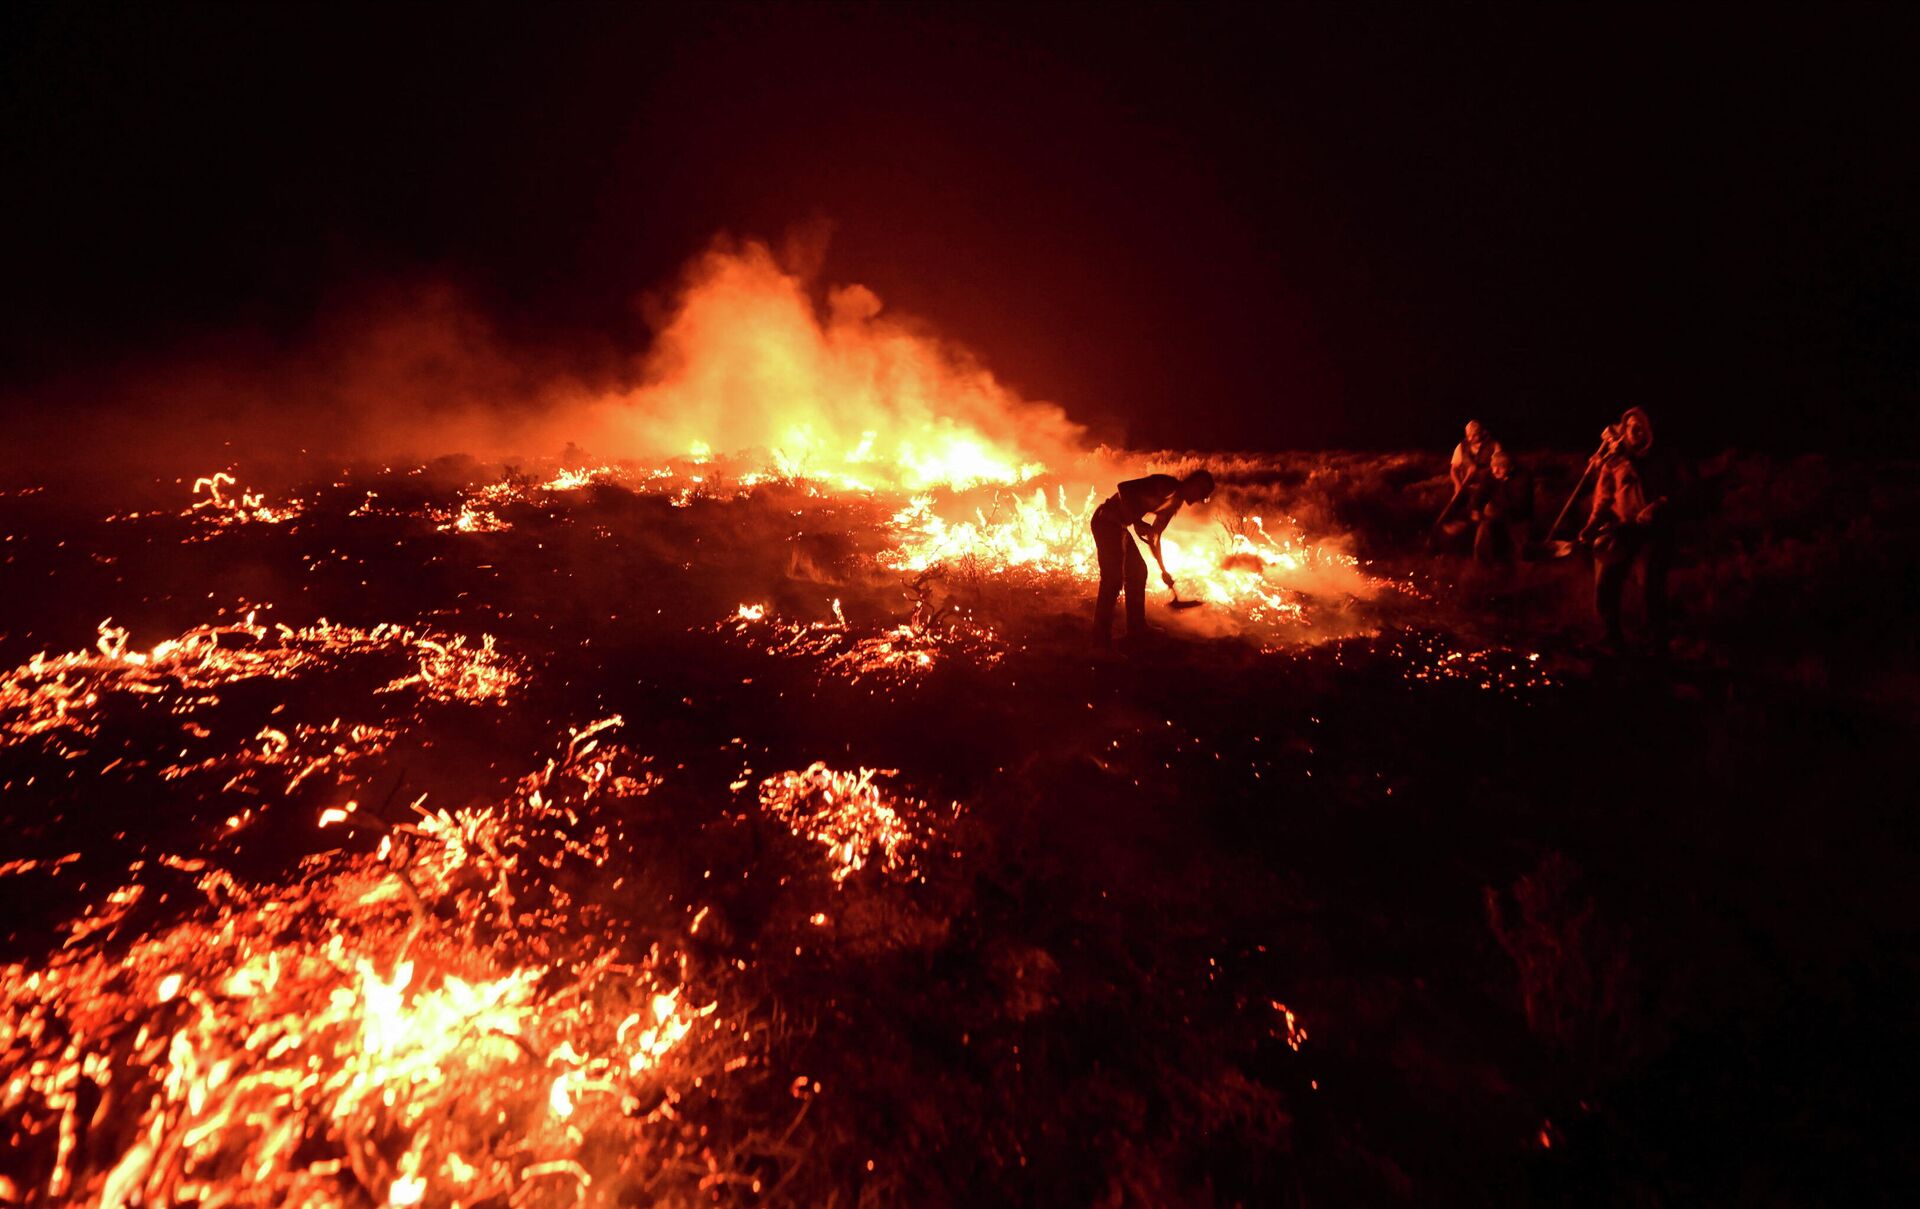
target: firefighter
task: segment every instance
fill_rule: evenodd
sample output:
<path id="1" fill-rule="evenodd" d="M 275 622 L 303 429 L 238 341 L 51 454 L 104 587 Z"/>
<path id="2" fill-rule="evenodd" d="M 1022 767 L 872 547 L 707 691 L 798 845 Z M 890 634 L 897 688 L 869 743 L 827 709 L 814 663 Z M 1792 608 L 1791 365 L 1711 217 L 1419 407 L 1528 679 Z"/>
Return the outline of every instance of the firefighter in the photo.
<path id="1" fill-rule="evenodd" d="M 1128 638 L 1136 640 L 1149 631 L 1145 621 L 1146 565 L 1129 530 L 1145 543 L 1160 570 L 1162 581 L 1171 589 L 1175 581 L 1164 565 L 1160 539 L 1175 513 L 1185 504 L 1205 502 L 1215 490 L 1214 478 L 1206 469 L 1198 469 L 1179 479 L 1165 474 L 1154 474 L 1120 483 L 1117 490 L 1094 511 L 1090 523 L 1097 551 L 1100 579 L 1095 613 L 1096 637 L 1102 646 L 1111 645 L 1113 614 L 1117 596 L 1125 588 Z"/>
<path id="2" fill-rule="evenodd" d="M 1452 495 L 1429 531 L 1429 548 L 1436 554 L 1464 549 L 1470 543 L 1474 522 L 1468 519 L 1474 495 L 1482 481 L 1488 477 L 1492 456 L 1502 449 L 1478 420 L 1469 420 L 1465 426 L 1463 440 L 1457 444 L 1450 459 L 1449 476 L 1453 486 Z"/>
<path id="3" fill-rule="evenodd" d="M 1609 432 L 1616 435 L 1600 464 L 1590 517 L 1579 538 L 1594 549 L 1595 603 L 1608 646 L 1622 646 L 1621 605 L 1625 582 L 1637 558 L 1642 564 L 1645 618 L 1650 642 L 1658 649 L 1665 647 L 1668 620 L 1666 580 L 1673 553 L 1677 502 L 1684 487 L 1684 469 L 1668 448 L 1656 446 L 1652 421 L 1644 410 L 1633 406 Z"/>
<path id="4" fill-rule="evenodd" d="M 1464 439 L 1457 444 L 1450 461 L 1449 473 L 1457 494 L 1488 474 L 1492 457 L 1502 449 L 1500 443 L 1489 435 L 1479 420 L 1469 420 L 1464 427 Z"/>
<path id="5" fill-rule="evenodd" d="M 1534 496 L 1532 480 L 1505 450 L 1496 448 L 1489 459 L 1487 475 L 1473 487 L 1470 517 L 1474 526 L 1473 554 L 1477 562 L 1487 565 L 1510 565 L 1524 542 L 1526 530 L 1533 517 Z"/>

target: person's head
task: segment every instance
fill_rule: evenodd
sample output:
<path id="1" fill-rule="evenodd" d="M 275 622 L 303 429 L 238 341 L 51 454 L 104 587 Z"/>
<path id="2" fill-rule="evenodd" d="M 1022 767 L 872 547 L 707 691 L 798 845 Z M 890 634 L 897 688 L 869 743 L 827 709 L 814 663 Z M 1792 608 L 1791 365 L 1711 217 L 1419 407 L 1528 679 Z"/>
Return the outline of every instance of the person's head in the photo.
<path id="1" fill-rule="evenodd" d="M 1650 418 L 1644 410 L 1636 406 L 1630 408 L 1622 415 L 1619 427 L 1626 447 L 1637 453 L 1644 453 L 1651 448 L 1654 438 L 1653 426 Z"/>
<path id="2" fill-rule="evenodd" d="M 1203 468 L 1192 471 L 1181 480 L 1179 493 L 1182 500 L 1187 503 L 1200 503 L 1206 501 L 1215 491 L 1215 480 L 1209 471 Z"/>
<path id="3" fill-rule="evenodd" d="M 1469 420 L 1466 424 L 1464 430 L 1465 442 L 1469 448 L 1477 448 L 1484 442 L 1486 434 L 1484 426 L 1477 420 Z"/>
<path id="4" fill-rule="evenodd" d="M 1500 480 L 1505 480 L 1510 477 L 1512 469 L 1512 461 L 1510 456 L 1502 449 L 1493 455 L 1490 461 L 1490 471 L 1494 478 Z"/>

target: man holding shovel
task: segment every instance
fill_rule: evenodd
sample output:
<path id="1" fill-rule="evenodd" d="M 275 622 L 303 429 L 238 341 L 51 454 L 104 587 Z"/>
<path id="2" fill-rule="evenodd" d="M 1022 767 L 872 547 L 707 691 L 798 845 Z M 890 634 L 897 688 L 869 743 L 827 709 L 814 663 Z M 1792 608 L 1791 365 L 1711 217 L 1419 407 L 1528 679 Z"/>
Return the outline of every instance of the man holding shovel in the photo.
<path id="1" fill-rule="evenodd" d="M 1499 441 L 1495 440 L 1479 420 L 1469 420 L 1464 427 L 1463 440 L 1456 445 L 1449 462 L 1449 476 L 1453 486 L 1453 494 L 1429 531 L 1429 547 L 1436 553 L 1459 543 L 1473 525 L 1457 518 L 1463 505 L 1469 505 L 1484 481 L 1490 477 L 1493 457 L 1504 452 Z"/>
<path id="2" fill-rule="evenodd" d="M 1684 468 L 1666 447 L 1655 449 L 1653 424 L 1646 412 L 1637 407 L 1628 409 L 1610 433 L 1618 438 L 1602 445 L 1590 519 L 1580 533 L 1580 542 L 1591 544 L 1594 554 L 1596 608 L 1605 628 L 1605 644 L 1617 648 L 1622 645 L 1621 602 L 1625 582 L 1636 558 L 1642 563 L 1645 609 L 1649 638 L 1657 651 L 1665 648 L 1667 619 L 1666 579 L 1674 547 L 1675 502 L 1684 487 Z"/>
<path id="3" fill-rule="evenodd" d="M 1472 488 L 1478 480 L 1490 473 L 1493 457 L 1503 451 L 1500 442 L 1492 438 L 1479 420 L 1469 420 L 1464 427 L 1463 440 L 1457 444 L 1450 459 L 1449 474 L 1457 493 Z"/>
<path id="4" fill-rule="evenodd" d="M 1215 490 L 1213 475 L 1201 468 L 1180 479 L 1162 473 L 1119 483 L 1117 491 L 1094 511 L 1090 523 L 1098 556 L 1100 580 L 1095 613 L 1096 637 L 1102 646 L 1111 645 L 1114 606 L 1123 586 L 1127 596 L 1127 635 L 1135 641 L 1149 631 L 1145 621 L 1146 565 L 1129 530 L 1146 544 L 1160 570 L 1163 583 L 1172 590 L 1176 582 L 1165 567 L 1160 540 L 1171 519 L 1183 504 L 1205 502 Z"/>

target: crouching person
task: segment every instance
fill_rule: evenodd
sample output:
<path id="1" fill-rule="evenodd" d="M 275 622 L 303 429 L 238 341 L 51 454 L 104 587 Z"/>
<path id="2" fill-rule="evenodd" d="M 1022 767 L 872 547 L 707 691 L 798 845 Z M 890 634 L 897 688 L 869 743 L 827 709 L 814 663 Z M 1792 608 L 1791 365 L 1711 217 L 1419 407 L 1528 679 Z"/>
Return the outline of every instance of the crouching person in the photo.
<path id="1" fill-rule="evenodd" d="M 1656 650 L 1664 650 L 1668 636 L 1667 576 L 1673 556 L 1678 503 L 1685 485 L 1685 470 L 1669 449 L 1655 446 L 1653 425 L 1647 413 L 1636 406 L 1624 413 L 1617 430 L 1621 435 L 1600 466 L 1590 518 L 1579 537 L 1594 549 L 1595 603 L 1608 646 L 1621 646 L 1624 640 L 1621 615 L 1623 588 L 1636 560 L 1641 564 L 1647 637 Z"/>

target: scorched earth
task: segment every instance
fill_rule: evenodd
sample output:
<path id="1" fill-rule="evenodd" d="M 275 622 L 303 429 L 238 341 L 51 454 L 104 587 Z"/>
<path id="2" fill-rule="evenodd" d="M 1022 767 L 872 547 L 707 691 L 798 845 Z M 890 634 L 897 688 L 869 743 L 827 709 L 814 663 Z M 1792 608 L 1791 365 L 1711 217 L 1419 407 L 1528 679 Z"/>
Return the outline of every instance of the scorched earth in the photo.
<path id="1" fill-rule="evenodd" d="M 1447 576 L 1394 545 L 1441 489 L 1438 460 L 1375 458 L 1364 477 L 1395 486 L 1357 503 L 1324 478 L 1338 460 L 1214 459 L 1222 497 L 1169 534 L 1168 563 L 1203 610 L 1153 613 L 1167 640 L 1122 660 L 1092 652 L 1090 512 L 1101 477 L 1193 463 L 1116 455 L 1076 478 L 1019 466 L 866 481 L 860 471 L 714 457 L 703 448 L 661 463 L 303 467 L 262 486 L 229 469 L 118 500 L 24 487 L 0 499 L 9 587 L 0 615 L 6 986 L 0 1004 L 0 1198 L 34 1204 L 1233 1203 L 1524 1201 L 1572 1187 L 1660 1192 L 1740 1171 L 1778 1194 L 1801 1187 L 1793 1155 L 1831 1146 L 1861 1174 L 1904 1161 L 1868 1145 L 1873 1126 L 1812 1141 L 1792 1126 L 1805 1087 L 1841 1102 L 1872 1079 L 1807 1049 L 1885 1043 L 1889 1026 L 1811 941 L 1835 916 L 1777 919 L 1730 887 L 1769 879 L 1792 915 L 1791 777 L 1764 757 L 1788 722 L 1736 710 L 1725 667 L 1680 678 L 1597 669 L 1568 635 L 1578 571 L 1551 567 L 1463 606 Z M 1895 865 L 1845 845 L 1869 901 Z M 1744 840 L 1718 835 L 1726 783 L 1743 786 Z M 1727 1095 L 1764 1072 L 1794 1094 Z M 1830 707 L 1790 695 L 1793 718 Z M 1658 852 L 1630 838 L 1658 822 Z"/>

